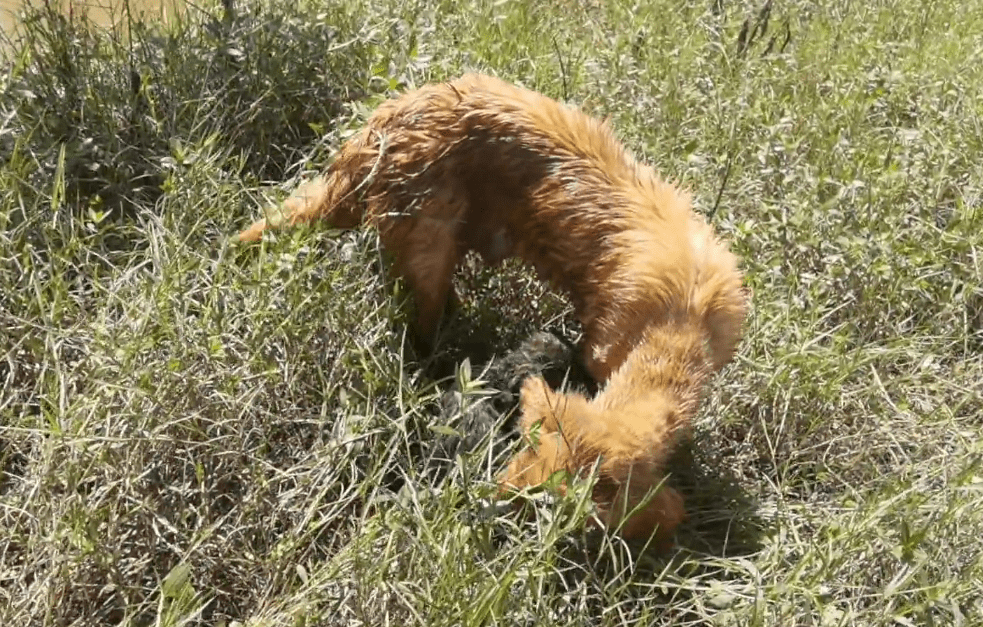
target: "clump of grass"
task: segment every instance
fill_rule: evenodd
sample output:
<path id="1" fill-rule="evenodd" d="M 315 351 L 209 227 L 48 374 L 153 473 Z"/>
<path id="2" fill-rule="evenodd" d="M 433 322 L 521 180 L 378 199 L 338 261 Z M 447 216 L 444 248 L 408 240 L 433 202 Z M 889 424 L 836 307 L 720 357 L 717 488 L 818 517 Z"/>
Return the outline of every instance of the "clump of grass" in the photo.
<path id="1" fill-rule="evenodd" d="M 239 10 L 189 7 L 186 13 L 177 13 L 164 30 L 125 11 L 128 29 L 107 32 L 89 21 L 83 10 L 64 14 L 57 3 L 45 2 L 41 7 L 25 9 L 4 90 L 5 147 L 12 161 L 20 162 L 17 192 L 30 198 L 47 192 L 50 181 L 64 181 L 59 200 L 99 214 L 154 205 L 168 170 L 188 158 L 183 147 L 212 139 L 220 142 L 237 174 L 279 180 L 339 115 L 343 104 L 360 97 L 367 89 L 374 59 L 373 46 L 354 16 L 341 3 L 321 9 L 306 3 L 287 9 L 276 3 L 246 5 Z"/>
<path id="2" fill-rule="evenodd" d="M 355 1 L 289 4 L 257 1 L 194 7 L 172 25 L 133 22 L 128 39 L 44 7 L 29 10 L 0 89 L 0 624 L 250 624 L 820 625 L 975 624 L 983 621 L 980 417 L 983 413 L 983 313 L 981 179 L 979 15 L 968 4 L 896 2 L 824 8 L 808 2 L 772 3 L 765 32 L 762 4 L 438 2 Z M 456 363 L 456 383 L 438 379 L 404 348 L 401 286 L 388 282 L 374 235 L 299 229 L 250 249 L 228 249 L 223 239 L 282 195 L 270 182 L 319 165 L 380 98 L 395 90 L 475 69 L 492 72 L 608 116 L 629 147 L 683 184 L 743 258 L 754 306 L 739 357 L 712 385 L 691 446 L 671 466 L 692 511 L 674 552 L 665 557 L 580 531 L 590 508 L 586 484 L 564 499 L 536 498 L 535 515 L 522 517 L 495 508 L 493 478 L 508 451 L 495 432 L 434 471 L 430 445 L 493 395 L 465 333 L 480 332 L 496 355 L 545 327 L 571 329 L 565 303 L 517 268 L 466 268 L 458 283 L 466 306 L 444 336 L 444 356 Z"/>

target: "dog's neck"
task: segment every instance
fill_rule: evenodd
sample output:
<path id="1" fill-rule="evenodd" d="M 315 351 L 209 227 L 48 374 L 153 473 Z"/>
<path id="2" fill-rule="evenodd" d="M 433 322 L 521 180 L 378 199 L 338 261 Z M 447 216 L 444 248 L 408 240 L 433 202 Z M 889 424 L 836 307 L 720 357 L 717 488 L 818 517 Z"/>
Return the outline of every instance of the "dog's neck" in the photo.
<path id="1" fill-rule="evenodd" d="M 689 321 L 668 321 L 647 328 L 622 365 L 613 374 L 596 399 L 603 407 L 612 409 L 638 401 L 651 394 L 659 394 L 671 402 L 687 417 L 692 417 L 699 407 L 702 390 L 711 370 L 711 366 L 705 343 L 704 331 L 700 325 Z"/>

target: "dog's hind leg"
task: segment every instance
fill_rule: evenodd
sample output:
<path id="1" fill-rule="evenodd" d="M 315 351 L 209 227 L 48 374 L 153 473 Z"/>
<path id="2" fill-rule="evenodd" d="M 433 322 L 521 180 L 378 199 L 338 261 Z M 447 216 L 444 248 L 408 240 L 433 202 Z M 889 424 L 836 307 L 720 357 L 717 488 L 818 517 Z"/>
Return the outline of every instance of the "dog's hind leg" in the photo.
<path id="1" fill-rule="evenodd" d="M 405 247 L 397 252 L 397 264 L 414 297 L 417 319 L 416 332 L 419 340 L 425 348 L 432 348 L 436 340 L 437 331 L 452 291 L 452 276 L 461 256 L 454 227 L 442 221 L 420 217 L 419 223 L 409 237 Z"/>

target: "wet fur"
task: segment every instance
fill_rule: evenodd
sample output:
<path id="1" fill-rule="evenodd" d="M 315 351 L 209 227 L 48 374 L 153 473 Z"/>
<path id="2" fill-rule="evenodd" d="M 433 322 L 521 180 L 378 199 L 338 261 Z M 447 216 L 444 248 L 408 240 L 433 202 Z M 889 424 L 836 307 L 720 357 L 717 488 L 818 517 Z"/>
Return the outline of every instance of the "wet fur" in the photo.
<path id="1" fill-rule="evenodd" d="M 547 97 L 488 76 L 467 75 L 451 82 L 427 86 L 381 104 L 361 131 L 346 143 L 325 174 L 298 188 L 281 210 L 238 234 L 238 241 L 256 241 L 267 228 L 322 219 L 338 229 L 372 224 L 414 294 L 419 336 L 432 340 L 451 292 L 452 273 L 467 251 L 475 250 L 491 265 L 513 255 L 532 265 L 540 276 L 569 294 L 584 331 L 582 349 L 585 366 L 597 382 L 607 384 L 594 399 L 552 392 L 541 378 L 528 378 L 522 390 L 523 426 L 528 445 L 511 463 L 500 481 L 505 489 L 538 485 L 559 469 L 576 474 L 598 465 L 599 477 L 594 494 L 605 526 L 621 525 L 627 511 L 651 498 L 643 511 L 625 521 L 621 532 L 630 537 L 648 535 L 657 527 L 665 538 L 685 516 L 680 496 L 668 487 L 652 492 L 662 482 L 664 459 L 696 411 L 705 378 L 732 359 L 746 311 L 737 259 L 715 237 L 706 222 L 691 210 L 690 195 L 660 178 L 650 167 L 637 161 L 618 142 L 606 124 Z"/>

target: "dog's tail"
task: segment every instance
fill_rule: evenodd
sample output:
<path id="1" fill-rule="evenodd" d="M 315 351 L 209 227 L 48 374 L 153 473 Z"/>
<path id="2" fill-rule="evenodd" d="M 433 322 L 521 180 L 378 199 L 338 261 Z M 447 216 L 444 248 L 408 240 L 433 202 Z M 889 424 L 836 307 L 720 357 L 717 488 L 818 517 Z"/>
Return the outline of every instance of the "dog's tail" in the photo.
<path id="1" fill-rule="evenodd" d="M 265 230 L 321 220 L 325 220 L 331 227 L 345 229 L 353 228 L 359 225 L 363 218 L 364 210 L 357 193 L 357 188 L 363 179 L 360 175 L 363 168 L 342 167 L 342 163 L 336 161 L 326 175 L 320 175 L 303 183 L 276 209 L 270 212 L 265 219 L 260 220 L 231 238 L 235 242 L 249 242 L 258 241 Z"/>

